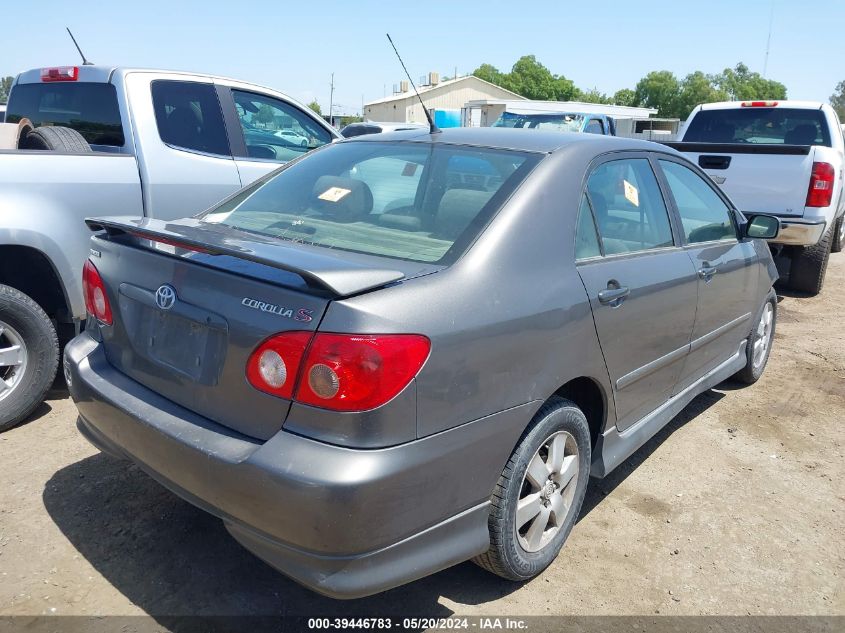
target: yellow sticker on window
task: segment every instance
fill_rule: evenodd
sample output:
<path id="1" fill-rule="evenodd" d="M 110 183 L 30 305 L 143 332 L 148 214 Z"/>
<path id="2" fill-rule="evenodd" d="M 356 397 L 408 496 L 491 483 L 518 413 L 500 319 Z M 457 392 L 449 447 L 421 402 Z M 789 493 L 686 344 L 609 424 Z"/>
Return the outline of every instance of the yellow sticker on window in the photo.
<path id="1" fill-rule="evenodd" d="M 343 198 L 351 192 L 351 190 L 339 187 L 331 187 L 318 196 L 319 199 L 331 202 L 337 202 Z"/>
<path id="2" fill-rule="evenodd" d="M 625 198 L 635 206 L 639 208 L 639 202 L 638 189 L 628 181 L 623 179 L 624 191 Z"/>

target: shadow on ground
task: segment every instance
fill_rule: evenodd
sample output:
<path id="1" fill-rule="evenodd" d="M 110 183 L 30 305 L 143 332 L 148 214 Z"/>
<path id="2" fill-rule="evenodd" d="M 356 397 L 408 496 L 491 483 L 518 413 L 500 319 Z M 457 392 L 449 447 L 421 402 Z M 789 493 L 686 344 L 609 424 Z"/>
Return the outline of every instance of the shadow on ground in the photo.
<path id="1" fill-rule="evenodd" d="M 312 593 L 270 568 L 237 544 L 224 529 L 222 522 L 169 493 L 133 465 L 98 454 L 58 470 L 44 487 L 43 500 L 51 517 L 77 550 L 119 591 L 133 603 L 151 616 L 191 615 L 283 615 L 331 617 L 406 616 L 445 617 L 452 611 L 437 602 L 441 596 L 460 604 L 484 604 L 516 591 L 521 585 L 495 577 L 468 562 L 410 584 L 373 597 L 352 601 L 337 601 Z M 720 392 L 710 391 L 698 397 L 632 457 L 602 481 L 592 480 L 580 516 L 585 517 L 671 434 L 724 397 Z"/>

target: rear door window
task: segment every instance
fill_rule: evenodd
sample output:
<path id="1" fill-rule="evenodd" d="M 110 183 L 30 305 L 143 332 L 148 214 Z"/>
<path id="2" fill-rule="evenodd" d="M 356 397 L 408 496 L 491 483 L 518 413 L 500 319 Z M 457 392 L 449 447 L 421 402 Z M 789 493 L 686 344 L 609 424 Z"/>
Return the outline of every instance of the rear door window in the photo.
<path id="1" fill-rule="evenodd" d="M 584 132 L 589 133 L 603 135 L 605 134 L 603 124 L 600 120 L 596 119 L 590 119 L 585 127 Z"/>
<path id="2" fill-rule="evenodd" d="M 7 109 L 6 122 L 17 123 L 23 118 L 29 119 L 35 127 L 49 125 L 69 127 L 80 133 L 90 145 L 121 147 L 126 143 L 115 88 L 112 84 L 97 83 L 53 82 L 40 84 L 18 84 L 13 88 Z"/>
<path id="3" fill-rule="evenodd" d="M 582 196 L 576 229 L 576 237 L 575 256 L 577 261 L 578 260 L 601 256 L 601 252 L 599 244 L 592 212 L 586 196 Z"/>
<path id="4" fill-rule="evenodd" d="M 282 161 L 289 161 L 312 149 L 322 146 L 332 141 L 332 135 L 311 116 L 292 105 L 281 100 L 259 94 L 232 89 L 232 94 L 246 147 L 246 157 Z"/>
<path id="5" fill-rule="evenodd" d="M 726 143 L 731 144 L 774 144 L 831 146 L 831 138 L 824 113 L 817 109 L 804 109 L 773 107 L 746 107 L 740 108 L 701 110 L 693 118 L 684 136 L 684 142 Z"/>
<path id="6" fill-rule="evenodd" d="M 718 195 L 704 179 L 687 167 L 672 161 L 660 160 L 659 163 L 665 175 L 668 186 L 679 213 L 685 238 L 688 243 L 695 243 L 738 238 L 731 216 L 731 211 Z"/>
<path id="7" fill-rule="evenodd" d="M 673 246 L 673 238 L 667 209 L 653 171 L 647 158 L 636 158 L 610 161 L 601 164 L 593 171 L 588 180 L 587 189 L 606 256 Z"/>
<path id="8" fill-rule="evenodd" d="M 152 81 L 151 89 L 156 121 L 160 137 L 163 142 L 176 148 L 226 156 L 231 154 L 219 102 L 213 85 L 204 83 L 162 80 Z"/>

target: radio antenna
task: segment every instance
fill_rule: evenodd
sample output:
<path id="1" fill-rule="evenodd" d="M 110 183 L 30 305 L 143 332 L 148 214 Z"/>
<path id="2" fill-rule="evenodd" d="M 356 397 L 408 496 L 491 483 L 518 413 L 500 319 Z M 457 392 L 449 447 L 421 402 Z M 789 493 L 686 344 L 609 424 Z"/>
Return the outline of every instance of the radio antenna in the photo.
<path id="1" fill-rule="evenodd" d="M 67 26 L 66 29 L 71 38 L 81 57 L 83 61 L 83 66 L 90 65 L 95 65 L 86 59 L 70 29 Z"/>
<path id="2" fill-rule="evenodd" d="M 441 131 L 435 124 L 428 109 L 426 108 L 416 87 L 394 43 L 390 35 L 386 34 L 389 41 L 407 76 L 422 107 L 430 126 L 430 134 L 440 133 Z"/>

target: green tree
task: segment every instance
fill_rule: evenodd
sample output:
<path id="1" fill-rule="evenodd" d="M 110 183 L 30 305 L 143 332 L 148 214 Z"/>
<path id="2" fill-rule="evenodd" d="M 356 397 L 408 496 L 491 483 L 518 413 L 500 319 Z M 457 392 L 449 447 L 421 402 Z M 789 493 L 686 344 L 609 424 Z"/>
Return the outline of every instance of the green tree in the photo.
<path id="1" fill-rule="evenodd" d="M 546 67 L 536 60 L 534 55 L 520 57 L 514 65 L 510 73 L 503 78 L 503 87 L 530 99 L 543 100 L 556 100 L 555 77 Z"/>
<path id="2" fill-rule="evenodd" d="M 779 82 L 763 78 L 759 73 L 750 71 L 744 63 L 740 62 L 733 68 L 727 68 L 720 73 L 711 77 L 711 82 L 719 89 L 724 92 L 729 100 L 750 100 L 754 99 L 771 100 L 786 99 L 787 92 L 785 86 Z"/>
<path id="3" fill-rule="evenodd" d="M 254 120 L 265 125 L 272 123 L 274 120 L 274 112 L 272 107 L 267 104 L 262 104 L 259 109 L 259 110 L 254 116 Z"/>
<path id="4" fill-rule="evenodd" d="M 484 63 L 472 73 L 473 75 L 481 79 L 497 85 L 501 85 L 502 77 L 502 73 L 495 67 L 490 64 Z"/>
<path id="5" fill-rule="evenodd" d="M 318 115 L 322 115 L 321 108 L 319 104 L 316 100 L 314 100 L 306 105 L 308 107 Z"/>
<path id="6" fill-rule="evenodd" d="M 342 116 L 340 120 L 340 127 L 343 127 L 352 123 L 362 122 L 364 117 L 352 115 L 348 115 L 346 116 Z"/>
<path id="7" fill-rule="evenodd" d="M 626 88 L 617 91 L 611 99 L 611 102 L 616 105 L 625 106 L 638 106 L 637 96 L 634 90 Z"/>
<path id="8" fill-rule="evenodd" d="M 712 79 L 699 70 L 686 76 L 681 83 L 675 106 L 675 115 L 682 119 L 686 119 L 694 107 L 700 104 L 727 100 L 728 96 L 723 90 L 714 86 Z"/>
<path id="9" fill-rule="evenodd" d="M 556 100 L 565 101 L 570 101 L 579 99 L 581 95 L 581 91 L 576 87 L 573 81 L 562 75 L 557 75 L 554 80 L 554 92 Z"/>
<path id="10" fill-rule="evenodd" d="M 600 92 L 597 88 L 593 88 L 593 89 L 583 92 L 579 95 L 578 99 L 583 102 L 587 103 L 606 104 L 610 103 L 611 99 L 605 94 Z"/>
<path id="11" fill-rule="evenodd" d="M 830 104 L 836 111 L 841 121 L 845 121 L 845 80 L 838 83 L 833 94 L 830 97 Z"/>
<path id="12" fill-rule="evenodd" d="M 678 100 L 680 89 L 680 84 L 672 72 L 664 70 L 650 72 L 638 82 L 635 91 L 636 101 L 644 107 L 658 108 L 658 115 L 664 117 L 672 117 L 676 116 Z"/>
<path id="13" fill-rule="evenodd" d="M 14 78 L 10 76 L 0 78 L 0 104 L 5 104 L 7 103 L 11 87 Z"/>

